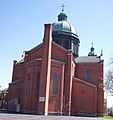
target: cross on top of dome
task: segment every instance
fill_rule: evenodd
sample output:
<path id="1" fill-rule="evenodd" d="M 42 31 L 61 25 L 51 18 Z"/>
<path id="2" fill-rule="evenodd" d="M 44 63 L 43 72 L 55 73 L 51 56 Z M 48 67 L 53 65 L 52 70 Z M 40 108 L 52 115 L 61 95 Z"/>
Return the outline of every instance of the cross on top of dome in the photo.
<path id="1" fill-rule="evenodd" d="M 62 7 L 62 12 L 64 12 L 64 9 L 65 5 L 63 3 L 61 7 Z"/>
<path id="2" fill-rule="evenodd" d="M 58 21 L 67 21 L 67 16 L 64 12 L 64 9 L 65 5 L 64 4 L 60 7 L 62 7 L 62 11 L 58 16 Z"/>
<path id="3" fill-rule="evenodd" d="M 94 54 L 94 50 L 95 50 L 93 46 L 94 43 L 92 41 L 91 45 L 92 43 L 92 47 L 90 49 L 90 53 L 89 51 L 88 56 L 97 56 Z"/>
<path id="4" fill-rule="evenodd" d="M 93 44 L 94 44 L 93 42 L 91 43 L 92 45 L 93 48 Z"/>

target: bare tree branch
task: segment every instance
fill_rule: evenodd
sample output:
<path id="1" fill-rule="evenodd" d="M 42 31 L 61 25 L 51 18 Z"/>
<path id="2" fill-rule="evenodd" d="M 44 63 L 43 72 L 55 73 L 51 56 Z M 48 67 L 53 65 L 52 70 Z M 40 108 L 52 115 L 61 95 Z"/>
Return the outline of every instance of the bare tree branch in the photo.
<path id="1" fill-rule="evenodd" d="M 105 88 L 106 91 L 111 93 L 112 96 L 113 94 L 113 55 L 111 58 L 110 56 L 109 69 L 106 74 Z"/>

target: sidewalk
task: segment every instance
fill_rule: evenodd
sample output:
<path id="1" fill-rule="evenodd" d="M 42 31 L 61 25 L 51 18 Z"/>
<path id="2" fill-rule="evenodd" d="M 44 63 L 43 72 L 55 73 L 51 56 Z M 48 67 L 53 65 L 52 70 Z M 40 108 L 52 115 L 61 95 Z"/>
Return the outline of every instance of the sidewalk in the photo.
<path id="1" fill-rule="evenodd" d="M 87 117 L 83 117 L 69 116 L 48 116 L 34 115 L 20 114 L 12 114 L 4 113 L 0 113 L 0 120 L 107 120 L 109 119 L 99 118 Z"/>

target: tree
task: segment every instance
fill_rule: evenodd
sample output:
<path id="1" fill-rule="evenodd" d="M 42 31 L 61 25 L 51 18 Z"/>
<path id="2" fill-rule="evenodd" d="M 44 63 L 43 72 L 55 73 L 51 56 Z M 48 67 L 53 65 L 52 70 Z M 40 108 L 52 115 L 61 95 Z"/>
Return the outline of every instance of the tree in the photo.
<path id="1" fill-rule="evenodd" d="M 107 71 L 106 75 L 105 88 L 106 92 L 110 92 L 112 96 L 113 94 L 113 58 L 111 58 L 110 66 L 108 71 Z"/>

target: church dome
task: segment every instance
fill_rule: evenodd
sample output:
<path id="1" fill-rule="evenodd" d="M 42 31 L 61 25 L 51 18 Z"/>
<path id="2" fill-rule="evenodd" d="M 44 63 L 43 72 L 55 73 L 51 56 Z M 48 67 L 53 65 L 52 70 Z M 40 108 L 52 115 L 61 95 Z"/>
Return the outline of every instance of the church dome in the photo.
<path id="1" fill-rule="evenodd" d="M 71 50 L 73 54 L 74 57 L 78 57 L 79 53 L 79 43 L 80 43 L 76 28 L 71 24 L 67 21 L 67 15 L 65 14 L 63 8 L 61 13 L 60 11 L 60 14 L 58 16 L 58 21 L 52 24 L 52 41 L 53 41 L 58 44 L 64 48 L 68 50 Z"/>
<path id="2" fill-rule="evenodd" d="M 67 21 L 67 15 L 63 12 L 61 12 L 58 16 L 58 21 L 54 23 L 53 22 L 52 28 L 52 32 L 55 32 L 67 35 L 72 35 L 70 36 L 78 37 L 77 32 L 74 26 Z"/>
<path id="3" fill-rule="evenodd" d="M 59 21 L 55 23 L 53 23 L 52 27 L 53 27 L 52 31 L 55 32 L 59 32 L 60 34 L 60 32 L 65 34 L 67 34 L 65 33 L 70 34 L 77 37 L 78 35 L 77 36 L 77 32 L 75 28 L 75 27 L 68 22 L 64 20 L 63 21 Z"/>

